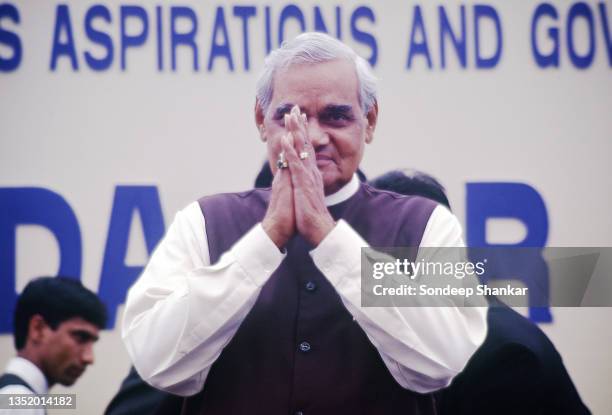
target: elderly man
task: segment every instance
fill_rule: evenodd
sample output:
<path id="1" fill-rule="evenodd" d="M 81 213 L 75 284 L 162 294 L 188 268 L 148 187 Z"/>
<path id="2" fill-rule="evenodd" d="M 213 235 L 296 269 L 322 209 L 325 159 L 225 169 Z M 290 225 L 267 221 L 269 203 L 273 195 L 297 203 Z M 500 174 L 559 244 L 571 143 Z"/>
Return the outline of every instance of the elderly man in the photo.
<path id="1" fill-rule="evenodd" d="M 401 197 L 360 184 L 355 175 L 367 143 L 372 142 L 378 113 L 374 78 L 366 61 L 342 43 L 324 34 L 305 33 L 270 54 L 258 84 L 255 117 L 275 177 L 271 189 L 205 197 L 180 211 L 139 279 L 129 292 L 124 317 L 123 338 L 136 368 L 144 379 L 157 388 L 185 396 L 182 413 L 231 414 L 339 414 L 343 413 L 388 414 L 433 414 L 433 400 L 428 393 L 448 385 L 484 339 L 486 332 L 485 309 L 473 307 L 360 307 L 361 246 L 453 246 L 462 245 L 460 224 L 448 210 L 420 197 Z"/>

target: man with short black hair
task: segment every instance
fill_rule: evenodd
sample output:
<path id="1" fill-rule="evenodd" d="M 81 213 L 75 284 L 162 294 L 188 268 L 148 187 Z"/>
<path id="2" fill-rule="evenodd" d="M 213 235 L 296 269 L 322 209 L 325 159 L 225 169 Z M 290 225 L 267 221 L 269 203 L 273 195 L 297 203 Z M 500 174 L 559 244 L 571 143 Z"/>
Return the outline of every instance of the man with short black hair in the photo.
<path id="1" fill-rule="evenodd" d="M 72 385 L 94 361 L 93 345 L 98 339 L 98 332 L 105 326 L 107 317 L 105 306 L 95 294 L 86 288 L 77 280 L 61 277 L 41 277 L 28 283 L 17 302 L 14 314 L 14 340 L 17 356 L 10 360 L 0 380 L 0 394 L 45 394 L 51 386 L 57 383 L 67 386 Z M 28 412 L 34 414 L 44 414 L 42 408 Z M 20 414 L 26 413 L 20 410 Z"/>

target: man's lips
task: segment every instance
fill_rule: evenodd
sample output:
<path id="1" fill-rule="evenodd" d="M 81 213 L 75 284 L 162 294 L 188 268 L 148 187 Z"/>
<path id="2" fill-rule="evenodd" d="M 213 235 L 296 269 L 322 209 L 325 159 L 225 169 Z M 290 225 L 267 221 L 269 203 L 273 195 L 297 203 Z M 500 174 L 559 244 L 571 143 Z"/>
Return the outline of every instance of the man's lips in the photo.
<path id="1" fill-rule="evenodd" d="M 322 165 L 332 163 L 334 162 L 333 158 L 330 156 L 325 154 L 317 153 L 316 155 L 317 165 Z"/>

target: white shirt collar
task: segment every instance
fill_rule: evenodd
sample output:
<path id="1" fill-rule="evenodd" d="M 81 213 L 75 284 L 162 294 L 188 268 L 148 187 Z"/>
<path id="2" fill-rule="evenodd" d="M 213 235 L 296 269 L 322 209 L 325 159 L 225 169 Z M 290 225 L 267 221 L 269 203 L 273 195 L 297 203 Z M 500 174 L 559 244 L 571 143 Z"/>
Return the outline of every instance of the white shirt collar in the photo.
<path id="1" fill-rule="evenodd" d="M 31 387 L 32 387 L 37 394 L 46 394 L 48 391 L 48 384 L 43 372 L 34 364 L 25 358 L 15 357 L 9 361 L 5 370 L 5 373 L 11 373 L 18 376 L 26 382 Z"/>
<path id="2" fill-rule="evenodd" d="M 332 206 L 343 202 L 348 199 L 352 196 L 358 191 L 360 182 L 356 174 L 353 175 L 350 181 L 336 192 L 330 195 L 325 197 L 325 202 L 326 206 Z"/>

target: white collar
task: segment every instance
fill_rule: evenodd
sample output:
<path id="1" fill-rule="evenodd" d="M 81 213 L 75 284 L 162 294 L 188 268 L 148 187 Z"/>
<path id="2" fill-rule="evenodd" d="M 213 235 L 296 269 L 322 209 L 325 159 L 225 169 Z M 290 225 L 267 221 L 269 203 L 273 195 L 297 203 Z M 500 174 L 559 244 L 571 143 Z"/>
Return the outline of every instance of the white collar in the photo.
<path id="1" fill-rule="evenodd" d="M 350 181 L 336 192 L 330 195 L 325 197 L 325 202 L 326 206 L 332 206 L 343 202 L 348 199 L 352 196 L 358 191 L 360 183 L 358 177 L 354 173 Z"/>
<path id="2" fill-rule="evenodd" d="M 5 373 L 11 373 L 18 376 L 22 379 L 38 394 L 46 394 L 48 391 L 48 383 L 42 371 L 37 366 L 27 359 L 20 357 L 14 357 L 9 361 L 5 370 Z"/>

